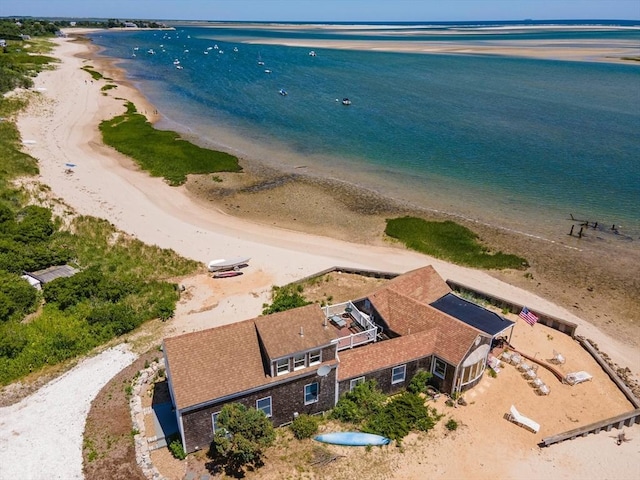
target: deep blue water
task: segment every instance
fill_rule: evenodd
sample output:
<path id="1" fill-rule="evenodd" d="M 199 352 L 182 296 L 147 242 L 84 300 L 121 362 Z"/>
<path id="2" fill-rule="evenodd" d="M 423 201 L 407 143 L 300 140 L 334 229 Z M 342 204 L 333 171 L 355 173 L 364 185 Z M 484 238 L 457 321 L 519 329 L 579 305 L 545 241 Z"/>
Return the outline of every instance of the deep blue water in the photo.
<path id="1" fill-rule="evenodd" d="M 104 33 L 92 36 L 108 56 L 123 59 L 121 66 L 173 127 L 185 130 L 211 143 L 223 144 L 243 155 L 244 143 L 214 137 L 218 126 L 240 139 L 282 153 L 283 163 L 301 164 L 417 204 L 496 223 L 504 221 L 530 233 L 542 234 L 515 219 L 529 216 L 549 229 L 564 229 L 569 213 L 601 223 L 622 224 L 626 233 L 640 235 L 640 65 L 556 61 L 503 57 L 393 53 L 315 48 L 317 57 L 308 56 L 309 48 L 243 43 L 242 39 L 283 37 L 283 33 L 241 25 L 234 29 L 182 27 L 170 32 L 151 31 Z M 591 40 L 629 39 L 640 43 L 640 30 L 621 31 L 525 32 L 507 38 Z M 313 28 L 288 34 L 300 39 L 326 35 L 352 39 L 379 38 L 376 30 L 355 35 L 333 31 L 326 33 Z M 402 41 L 422 40 L 432 35 L 421 30 Z M 478 35 L 462 34 L 445 39 L 475 41 Z M 353 104 L 347 108 L 335 100 L 349 97 Z M 506 38 L 504 33 L 492 33 L 492 39 Z M 287 89 L 288 96 L 278 95 L 279 88 Z M 174 67 L 177 58 L 183 69 Z"/>

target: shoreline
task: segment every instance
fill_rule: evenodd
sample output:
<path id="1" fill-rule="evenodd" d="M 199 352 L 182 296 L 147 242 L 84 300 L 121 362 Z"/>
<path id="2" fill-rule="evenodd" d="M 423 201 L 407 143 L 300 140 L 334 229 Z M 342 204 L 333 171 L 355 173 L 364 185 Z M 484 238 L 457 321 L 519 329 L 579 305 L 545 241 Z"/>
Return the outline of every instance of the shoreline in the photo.
<path id="1" fill-rule="evenodd" d="M 172 188 L 138 170 L 131 160 L 102 145 L 97 126 L 100 120 L 113 117 L 124 109 L 120 98 L 125 97 L 151 111 L 155 110 L 130 83 L 118 76 L 124 74 L 109 59 L 99 58 L 87 51 L 90 42 L 82 42 L 83 48 L 69 48 L 70 41 L 58 40 L 62 50 L 63 64 L 74 63 L 72 49 L 109 71 L 118 87 L 105 95 L 100 94 L 98 82 L 86 85 L 86 73 L 80 70 L 81 60 L 75 59 L 76 75 L 68 71 L 78 84 L 85 83 L 84 90 L 79 86 L 81 97 L 91 101 L 91 108 L 86 107 L 73 115 L 79 120 L 68 120 L 69 113 L 56 108 L 49 115 L 66 126 L 84 129 L 85 134 L 67 139 L 67 146 L 51 152 L 41 149 L 41 142 L 24 148 L 40 160 L 42 181 L 51 186 L 54 194 L 62 198 L 80 213 L 106 218 L 119 228 L 147 242 L 174 249 L 183 255 L 206 262 L 213 253 L 209 245 L 221 247 L 234 254 L 256 249 L 263 253 L 251 263 L 267 274 L 263 289 L 269 289 L 272 284 L 281 284 L 334 265 L 356 266 L 401 272 L 430 262 L 444 276 L 520 297 L 531 308 L 560 316 L 581 325 L 580 334 L 594 338 L 617 362 L 636 371 L 638 366 L 632 364 L 637 338 L 633 330 L 612 328 L 612 319 L 602 311 L 605 317 L 600 325 L 592 326 L 569 312 L 570 302 L 559 302 L 564 308 L 556 306 L 558 284 L 543 285 L 543 281 L 525 279 L 521 272 L 482 272 L 450 264 L 399 248 L 393 248 L 381 238 L 369 245 L 355 244 L 349 232 L 359 231 L 359 225 L 384 221 L 385 211 L 375 217 L 347 208 L 316 185 L 302 190 L 297 197 L 308 199 L 312 207 L 329 219 L 346 216 L 326 214 L 327 209 L 357 217 L 341 226 L 343 239 L 326 238 L 334 230 L 311 231 L 284 211 L 277 210 L 275 224 L 265 221 L 261 208 L 272 207 L 278 203 L 270 199 L 256 199 L 256 195 L 274 195 L 284 201 L 290 193 L 267 188 L 241 198 L 243 207 L 232 210 L 222 202 L 216 203 L 198 194 L 194 180 L 182 187 Z M 41 138 L 45 130 L 46 119 L 28 118 L 23 114 L 18 126 L 24 138 Z M 81 163 L 73 179 L 67 178 L 55 165 L 76 155 L 88 156 L 88 169 Z M 538 245 L 539 257 L 558 256 L 551 245 L 541 250 Z M 58 72 L 47 72 L 36 79 L 37 86 L 44 84 Z M 533 239 L 525 238 L 518 242 L 520 248 L 529 250 Z M 53 99 L 72 110 L 68 96 Z M 189 242 L 189 236 L 209 236 L 208 241 Z M 608 339 L 603 341 L 597 327 L 605 327 Z M 559 265 L 575 263 L 574 257 L 562 260 Z M 499 240 L 503 234 L 494 231 L 493 238 Z M 288 182 L 285 186 L 295 185 L 299 187 L 301 182 Z M 54 135 L 52 143 L 60 144 L 61 140 Z M 240 200 L 236 196 L 231 198 L 237 206 Z M 595 296 L 593 304 L 598 304 L 600 299 Z M 540 294 L 556 301 L 544 300 Z M 176 226 L 165 231 L 168 224 Z M 504 284 L 500 280 L 506 280 L 513 285 Z"/>

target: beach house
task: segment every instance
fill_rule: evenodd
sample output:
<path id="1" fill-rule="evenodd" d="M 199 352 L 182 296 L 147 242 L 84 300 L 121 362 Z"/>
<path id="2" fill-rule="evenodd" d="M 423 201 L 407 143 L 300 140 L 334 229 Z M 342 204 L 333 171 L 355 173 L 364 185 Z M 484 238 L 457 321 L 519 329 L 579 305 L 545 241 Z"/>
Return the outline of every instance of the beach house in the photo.
<path id="1" fill-rule="evenodd" d="M 345 303 L 322 307 L 316 304 L 202 331 L 164 339 L 163 348 L 169 389 L 183 445 L 187 453 L 208 447 L 216 428 L 217 415 L 225 404 L 236 402 L 261 410 L 277 426 L 291 423 L 300 413 L 317 414 L 333 409 L 341 394 L 370 379 L 375 379 L 383 392 L 392 393 L 404 388 L 419 369 L 431 372 L 433 385 L 445 393 L 453 394 L 473 387 L 481 380 L 492 344 L 497 337 L 507 335 L 513 323 L 492 312 L 456 296 L 432 267 L 428 266 L 396 277 L 366 297 Z"/>

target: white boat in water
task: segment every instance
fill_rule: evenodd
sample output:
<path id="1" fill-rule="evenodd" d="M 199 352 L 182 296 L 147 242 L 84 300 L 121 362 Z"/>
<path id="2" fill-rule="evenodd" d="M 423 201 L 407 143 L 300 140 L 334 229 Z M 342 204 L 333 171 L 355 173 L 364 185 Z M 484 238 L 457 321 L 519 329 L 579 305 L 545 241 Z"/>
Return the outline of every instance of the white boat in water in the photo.
<path id="1" fill-rule="evenodd" d="M 313 50 L 311 50 L 308 55 L 311 56 L 315 57 L 316 56 L 316 52 Z"/>
<path id="2" fill-rule="evenodd" d="M 250 257 L 237 257 L 229 259 L 219 259 L 213 260 L 208 263 L 208 270 L 211 272 L 216 272 L 228 270 L 235 270 L 239 268 L 248 264 Z"/>
<path id="3" fill-rule="evenodd" d="M 288 94 L 282 87 L 279 91 L 279 94 L 283 96 L 289 95 Z"/>

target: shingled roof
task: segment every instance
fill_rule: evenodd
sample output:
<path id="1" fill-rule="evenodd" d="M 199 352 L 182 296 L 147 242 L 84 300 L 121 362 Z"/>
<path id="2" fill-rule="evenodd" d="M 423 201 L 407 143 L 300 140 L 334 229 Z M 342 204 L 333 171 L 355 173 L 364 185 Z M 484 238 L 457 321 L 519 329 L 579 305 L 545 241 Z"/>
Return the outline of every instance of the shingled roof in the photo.
<path id="1" fill-rule="evenodd" d="M 181 409 L 262 386 L 294 376 L 303 375 L 309 370 L 316 370 L 319 365 L 271 378 L 267 359 L 263 358 L 260 342 L 270 360 L 304 351 L 329 345 L 336 337 L 335 329 L 324 327 L 325 316 L 317 303 L 308 306 L 219 327 L 164 339 L 164 350 L 167 358 L 174 392 L 176 407 Z M 336 360 L 332 358 L 322 363 L 329 365 L 337 364 Z M 300 336 L 301 326 L 304 332 Z"/>
<path id="2" fill-rule="evenodd" d="M 263 345 L 268 357 L 272 360 L 303 351 L 328 345 L 337 337 L 334 329 L 325 326 L 325 316 L 318 304 L 311 304 L 303 307 L 273 314 L 255 319 L 255 323 Z"/>
<path id="3" fill-rule="evenodd" d="M 431 265 L 413 270 L 394 278 L 380 289 L 390 290 L 401 293 L 406 296 L 424 304 L 429 304 L 452 291 L 447 284 Z"/>
<path id="4" fill-rule="evenodd" d="M 164 349 L 168 362 L 174 392 L 176 408 L 181 409 L 238 392 L 254 388 L 265 383 L 267 378 L 261 356 L 255 324 L 253 319 L 241 322 L 164 339 Z"/>
<path id="5" fill-rule="evenodd" d="M 416 334 L 403 337 L 398 337 L 362 347 L 339 352 L 340 363 L 338 370 L 338 381 L 356 378 L 372 372 L 398 365 L 430 355 L 434 350 L 438 336 L 436 331 L 424 331 Z"/>

